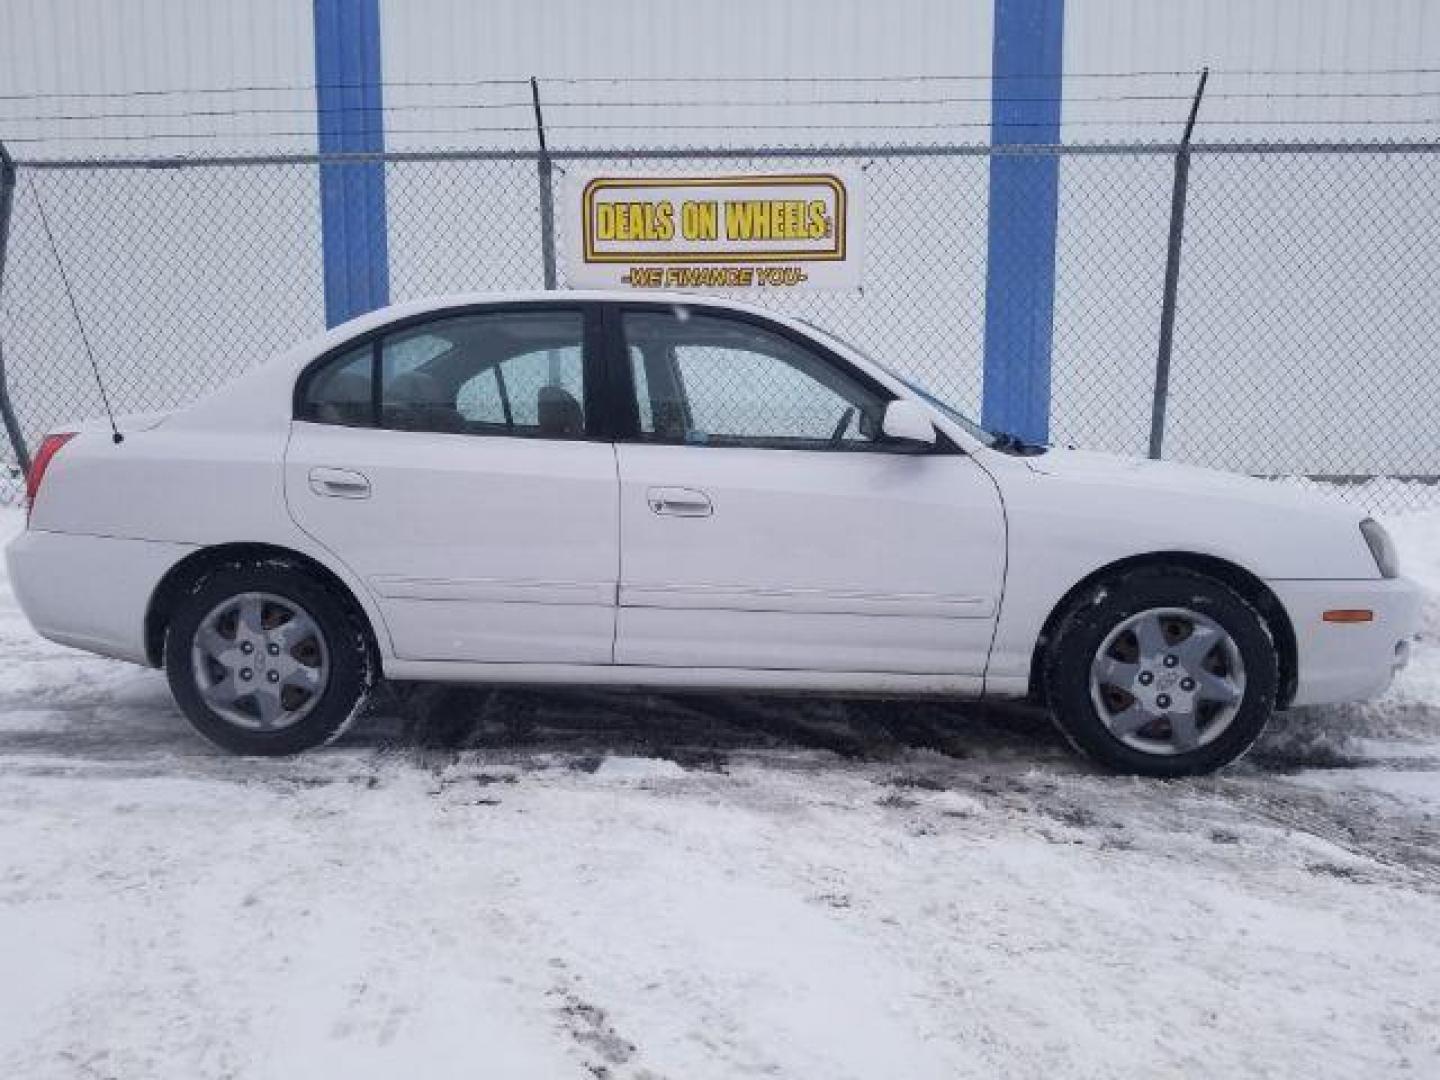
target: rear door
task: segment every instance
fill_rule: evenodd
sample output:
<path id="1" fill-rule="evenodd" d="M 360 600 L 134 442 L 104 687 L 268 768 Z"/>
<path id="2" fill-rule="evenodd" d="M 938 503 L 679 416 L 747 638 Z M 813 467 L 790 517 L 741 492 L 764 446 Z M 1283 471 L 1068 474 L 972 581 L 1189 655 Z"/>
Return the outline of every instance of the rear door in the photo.
<path id="1" fill-rule="evenodd" d="M 297 523 L 350 567 L 377 596 L 399 658 L 428 661 L 610 663 L 613 657 L 614 617 L 619 559 L 616 462 L 612 443 L 599 437 L 595 390 L 599 310 L 585 305 L 519 306 L 443 313 L 373 334 L 320 361 L 301 379 L 285 474 L 287 503 Z"/>
<path id="2" fill-rule="evenodd" d="M 980 676 L 983 672 L 1001 591 L 1004 565 L 1004 525 L 998 495 L 989 476 L 954 446 L 931 453 L 900 453 L 878 440 L 880 417 L 891 394 L 814 342 L 761 319 L 713 309 L 631 305 L 618 310 L 617 368 L 635 403 L 634 433 L 618 445 L 622 555 L 616 652 L 619 664 Z"/>

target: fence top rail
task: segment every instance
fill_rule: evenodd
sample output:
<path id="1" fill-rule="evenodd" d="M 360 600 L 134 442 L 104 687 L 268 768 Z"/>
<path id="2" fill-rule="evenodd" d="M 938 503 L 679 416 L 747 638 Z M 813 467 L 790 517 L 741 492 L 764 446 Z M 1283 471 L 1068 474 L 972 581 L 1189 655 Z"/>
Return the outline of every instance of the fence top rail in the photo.
<path id="1" fill-rule="evenodd" d="M 1172 156 L 1181 148 L 1177 142 L 1136 142 L 1128 143 L 1018 144 L 921 144 L 796 146 L 595 147 L 541 150 L 534 148 L 477 148 L 328 154 L 312 153 L 286 153 L 180 156 L 16 159 L 16 168 L 44 170 L 110 170 L 215 168 L 248 166 L 487 161 L 531 162 L 543 155 L 553 161 L 658 160 L 734 160 L 756 158 L 844 158 L 848 159 L 1025 156 Z M 1190 155 L 1305 155 L 1440 154 L 1440 140 L 1427 141 L 1204 142 L 1189 145 Z"/>

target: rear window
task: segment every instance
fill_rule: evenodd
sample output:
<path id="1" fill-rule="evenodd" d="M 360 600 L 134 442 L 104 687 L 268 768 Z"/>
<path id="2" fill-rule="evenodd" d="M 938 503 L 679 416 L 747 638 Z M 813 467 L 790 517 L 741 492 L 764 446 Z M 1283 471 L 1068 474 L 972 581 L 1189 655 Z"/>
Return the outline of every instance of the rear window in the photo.
<path id="1" fill-rule="evenodd" d="M 373 384 L 373 346 L 368 343 L 332 359 L 310 375 L 301 403 L 299 418 L 320 423 L 348 426 L 373 426 L 375 419 Z"/>
<path id="2" fill-rule="evenodd" d="M 319 423 L 453 434 L 526 436 L 548 438 L 582 438 L 587 431 L 583 312 L 576 310 L 527 309 L 450 315 L 396 330 L 332 358 L 310 372 L 301 386 L 297 418 Z"/>

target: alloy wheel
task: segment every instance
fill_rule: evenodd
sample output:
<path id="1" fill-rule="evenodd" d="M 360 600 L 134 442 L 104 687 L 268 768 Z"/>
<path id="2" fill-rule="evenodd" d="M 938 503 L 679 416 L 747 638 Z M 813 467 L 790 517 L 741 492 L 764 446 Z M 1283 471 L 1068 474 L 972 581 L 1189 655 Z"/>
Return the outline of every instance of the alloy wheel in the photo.
<path id="1" fill-rule="evenodd" d="M 1214 741 L 1231 725 L 1245 698 L 1246 678 L 1239 647 L 1229 633 L 1210 617 L 1180 606 L 1144 610 L 1123 620 L 1105 637 L 1090 666 L 1090 695 L 1099 716 L 1111 734 L 1130 747 L 1148 754 L 1173 755 L 1193 751 Z"/>
<path id="2" fill-rule="evenodd" d="M 227 720 L 250 730 L 276 730 L 292 726 L 309 713 L 320 701 L 329 682 L 330 660 L 324 636 L 315 618 L 296 602 L 270 593 L 246 592 L 227 598 L 212 609 L 201 621 L 190 650 L 196 683 L 205 705 Z"/>

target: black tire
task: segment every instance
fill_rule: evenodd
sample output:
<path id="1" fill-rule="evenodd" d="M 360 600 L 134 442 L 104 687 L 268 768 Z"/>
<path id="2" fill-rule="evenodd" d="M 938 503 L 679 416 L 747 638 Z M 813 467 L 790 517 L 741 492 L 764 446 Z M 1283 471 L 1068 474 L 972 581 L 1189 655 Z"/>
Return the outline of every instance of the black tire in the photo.
<path id="1" fill-rule="evenodd" d="M 362 706 L 375 681 L 376 667 L 361 618 L 351 603 L 301 565 L 272 560 L 228 562 L 207 572 L 186 592 L 171 615 L 165 638 L 164 661 L 169 684 L 177 703 L 199 733 L 222 748 L 243 755 L 278 756 L 297 753 L 327 743 L 343 733 Z M 208 705 L 198 684 L 192 653 L 195 637 L 207 615 L 226 600 L 244 593 L 268 593 L 301 606 L 319 628 L 328 657 L 328 680 L 304 715 L 290 725 L 267 730 L 241 726 Z"/>
<path id="2" fill-rule="evenodd" d="M 1144 568 L 1092 586 L 1063 616 L 1044 654 L 1046 701 L 1058 729 L 1077 750 L 1115 771 L 1155 777 L 1175 777 L 1208 773 L 1236 760 L 1256 741 L 1273 713 L 1279 683 L 1277 650 L 1267 623 L 1251 604 L 1222 581 L 1185 569 Z M 1091 693 L 1091 666 L 1107 637 L 1126 620 L 1155 608 L 1184 608 L 1214 621 L 1233 641 L 1243 662 L 1245 682 L 1243 695 L 1227 726 L 1210 740 L 1191 750 L 1166 754 L 1136 748 L 1113 733 L 1101 716 Z"/>

